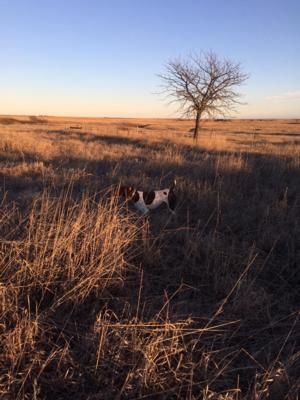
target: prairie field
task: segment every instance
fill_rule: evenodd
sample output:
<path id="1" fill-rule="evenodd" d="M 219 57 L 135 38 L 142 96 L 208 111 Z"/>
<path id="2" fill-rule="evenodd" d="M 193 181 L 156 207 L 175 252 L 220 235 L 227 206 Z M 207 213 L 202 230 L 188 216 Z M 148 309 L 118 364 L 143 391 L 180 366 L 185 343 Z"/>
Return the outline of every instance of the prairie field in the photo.
<path id="1" fill-rule="evenodd" d="M 299 400 L 300 384 L 300 168 L 300 120 L 204 120 L 198 142 L 194 143 L 192 137 L 193 121 L 176 119 L 133 119 L 0 116 L 0 398 L 4 400 L 39 399 L 106 400 L 115 399 Z M 143 190 L 166 188 L 175 180 L 178 203 L 175 217 L 163 206 L 144 217 L 117 195 L 119 184 L 131 185 Z"/>

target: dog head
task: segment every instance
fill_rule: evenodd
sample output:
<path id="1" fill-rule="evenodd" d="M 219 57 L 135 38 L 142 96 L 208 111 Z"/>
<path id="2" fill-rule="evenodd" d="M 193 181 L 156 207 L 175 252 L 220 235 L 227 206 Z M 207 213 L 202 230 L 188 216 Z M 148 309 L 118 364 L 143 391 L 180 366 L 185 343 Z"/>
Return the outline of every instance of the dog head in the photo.
<path id="1" fill-rule="evenodd" d="M 122 196 L 126 198 L 124 199 L 131 199 L 133 196 L 135 192 L 135 188 L 131 186 L 120 186 L 119 191 L 119 196 Z"/>

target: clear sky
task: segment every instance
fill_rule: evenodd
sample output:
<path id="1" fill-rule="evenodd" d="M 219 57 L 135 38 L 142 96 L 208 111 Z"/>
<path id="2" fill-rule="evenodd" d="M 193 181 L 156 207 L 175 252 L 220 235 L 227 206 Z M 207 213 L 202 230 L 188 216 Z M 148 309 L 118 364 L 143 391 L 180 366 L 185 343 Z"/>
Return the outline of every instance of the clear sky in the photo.
<path id="1" fill-rule="evenodd" d="M 243 100 L 247 104 L 240 107 L 237 117 L 261 117 L 265 118 L 300 117 L 300 0 L 294 0 L 68 0 L 0 0 L 0 114 L 61 115 L 88 116 L 175 117 L 174 108 L 165 104 L 162 97 L 157 95 L 160 81 L 156 74 L 163 72 L 163 66 L 169 60 L 178 56 L 184 57 L 192 51 L 205 50 L 214 50 L 217 54 L 242 63 L 244 71 L 250 74 L 250 78 L 241 89 L 244 95 Z"/>

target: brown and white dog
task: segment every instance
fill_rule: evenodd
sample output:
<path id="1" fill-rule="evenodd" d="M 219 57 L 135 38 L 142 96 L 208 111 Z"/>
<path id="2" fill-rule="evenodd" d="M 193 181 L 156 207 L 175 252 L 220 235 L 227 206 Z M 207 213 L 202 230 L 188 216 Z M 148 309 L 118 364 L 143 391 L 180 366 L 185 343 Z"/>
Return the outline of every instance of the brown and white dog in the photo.
<path id="1" fill-rule="evenodd" d="M 158 207 L 163 203 L 166 203 L 170 211 L 175 215 L 176 200 L 176 196 L 174 193 L 174 189 L 176 185 L 176 181 L 174 179 L 174 183 L 169 188 L 160 190 L 149 191 L 151 192 L 140 191 L 131 186 L 121 186 L 119 190 L 119 195 L 125 197 L 125 199 L 133 201 L 136 208 L 144 214 L 148 214 L 150 210 L 154 209 Z"/>

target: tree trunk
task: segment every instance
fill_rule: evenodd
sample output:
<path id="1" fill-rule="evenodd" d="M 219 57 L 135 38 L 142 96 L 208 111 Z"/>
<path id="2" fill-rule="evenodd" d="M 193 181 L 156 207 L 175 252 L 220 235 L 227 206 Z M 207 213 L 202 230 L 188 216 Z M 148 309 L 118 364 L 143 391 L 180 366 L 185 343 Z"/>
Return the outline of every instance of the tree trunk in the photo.
<path id="1" fill-rule="evenodd" d="M 197 140 L 198 139 L 198 135 L 200 130 L 200 126 L 201 114 L 199 111 L 197 111 L 195 123 L 194 136 L 193 135 L 194 140 Z"/>

